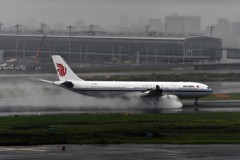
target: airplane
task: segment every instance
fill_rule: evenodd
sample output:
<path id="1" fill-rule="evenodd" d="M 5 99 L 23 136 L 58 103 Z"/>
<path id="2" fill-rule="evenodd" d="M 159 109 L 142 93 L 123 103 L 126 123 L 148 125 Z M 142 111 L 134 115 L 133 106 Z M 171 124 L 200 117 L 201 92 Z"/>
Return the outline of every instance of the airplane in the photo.
<path id="1" fill-rule="evenodd" d="M 199 105 L 198 99 L 212 94 L 213 90 L 208 86 L 204 84 L 200 83 L 192 82 L 152 82 L 130 81 L 86 81 L 78 77 L 66 63 L 61 56 L 57 55 L 52 55 L 53 62 L 57 72 L 59 80 L 57 81 L 50 81 L 42 79 L 40 80 L 42 81 L 50 83 L 81 94 L 89 96 L 102 97 L 117 97 L 115 96 L 126 98 L 137 97 L 142 98 L 148 100 L 158 99 L 165 95 L 174 95 L 182 99 L 195 99 L 194 105 Z"/>

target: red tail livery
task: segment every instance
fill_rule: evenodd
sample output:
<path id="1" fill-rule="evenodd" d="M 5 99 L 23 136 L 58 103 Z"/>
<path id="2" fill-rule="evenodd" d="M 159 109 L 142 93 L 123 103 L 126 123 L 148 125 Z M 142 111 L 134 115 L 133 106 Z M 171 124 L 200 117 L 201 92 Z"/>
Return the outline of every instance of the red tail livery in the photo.
<path id="1" fill-rule="evenodd" d="M 61 77 L 65 76 L 67 72 L 67 68 L 65 67 L 61 64 L 58 64 L 57 62 L 57 71 Z"/>

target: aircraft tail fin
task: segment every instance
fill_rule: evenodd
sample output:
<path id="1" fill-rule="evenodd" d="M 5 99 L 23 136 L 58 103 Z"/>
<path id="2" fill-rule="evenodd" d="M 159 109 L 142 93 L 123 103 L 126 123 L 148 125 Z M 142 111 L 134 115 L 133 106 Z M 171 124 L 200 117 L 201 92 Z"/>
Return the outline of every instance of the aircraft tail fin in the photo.
<path id="1" fill-rule="evenodd" d="M 84 81 L 78 77 L 67 64 L 63 59 L 61 56 L 57 55 L 52 55 L 52 60 L 53 58 L 54 65 L 56 69 L 58 76 L 61 82 L 62 81 L 73 80 Z"/>

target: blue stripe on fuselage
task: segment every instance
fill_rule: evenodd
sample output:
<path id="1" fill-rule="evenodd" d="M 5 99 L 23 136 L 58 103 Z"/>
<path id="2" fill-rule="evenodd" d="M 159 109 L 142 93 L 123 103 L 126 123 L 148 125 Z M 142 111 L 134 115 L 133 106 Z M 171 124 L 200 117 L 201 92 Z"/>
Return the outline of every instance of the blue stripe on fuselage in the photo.
<path id="1" fill-rule="evenodd" d="M 123 90 L 119 89 L 120 90 L 112 89 L 114 90 L 109 89 L 103 90 L 105 89 L 74 89 L 72 90 L 79 91 L 86 91 L 90 92 L 88 91 L 101 92 L 109 92 L 107 91 L 112 92 L 144 92 L 148 91 L 146 89 L 144 90 L 129 90 L 121 89 Z M 210 93 L 214 91 L 210 90 L 163 90 L 163 92 L 210 92 Z"/>

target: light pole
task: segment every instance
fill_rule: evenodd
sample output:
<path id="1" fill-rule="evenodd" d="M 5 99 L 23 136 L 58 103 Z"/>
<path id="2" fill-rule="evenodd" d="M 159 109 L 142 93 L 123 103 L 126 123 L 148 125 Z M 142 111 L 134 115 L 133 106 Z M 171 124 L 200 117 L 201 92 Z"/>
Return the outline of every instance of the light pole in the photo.
<path id="1" fill-rule="evenodd" d="M 71 63 L 71 40 L 72 30 L 73 26 L 70 25 L 66 27 L 69 29 L 69 51 L 68 60 L 70 66 Z"/>
<path id="2" fill-rule="evenodd" d="M 213 33 L 213 30 L 215 27 L 216 26 L 212 25 L 208 28 L 210 28 L 210 34 L 212 37 Z"/>
<path id="3" fill-rule="evenodd" d="M 113 64 L 114 60 L 114 47 L 112 45 L 112 56 L 111 61 Z"/>
<path id="4" fill-rule="evenodd" d="M 80 44 L 79 51 L 80 51 L 79 58 L 79 64 L 81 64 L 81 60 L 82 56 L 81 53 L 82 55 L 82 46 Z"/>
<path id="5" fill-rule="evenodd" d="M 157 49 L 155 49 L 155 59 L 154 63 L 156 66 L 157 62 Z"/>
<path id="6" fill-rule="evenodd" d="M 3 23 L 0 22 L 0 32 L 2 32 L 2 27 Z"/>
<path id="7" fill-rule="evenodd" d="M 150 26 L 148 24 L 146 27 L 146 34 L 148 35 L 149 34 L 149 30 Z"/>
<path id="8" fill-rule="evenodd" d="M 147 44 L 146 51 L 146 61 L 148 65 L 149 62 L 149 49 Z"/>
<path id="9" fill-rule="evenodd" d="M 18 61 L 18 50 L 19 36 L 18 38 L 19 33 L 19 29 L 20 25 L 18 23 L 16 26 L 15 24 L 16 32 L 16 56 L 15 54 L 16 58 L 16 61 Z"/>
<path id="10" fill-rule="evenodd" d="M 50 58 L 52 54 L 52 46 L 53 45 L 49 44 L 49 54 Z"/>
<path id="11" fill-rule="evenodd" d="M 85 61 L 86 63 L 88 59 L 87 55 L 88 49 L 88 45 L 85 45 Z"/>
<path id="12" fill-rule="evenodd" d="M 41 28 L 41 34 L 44 34 L 44 27 L 47 25 L 43 23 L 40 24 Z"/>
<path id="13" fill-rule="evenodd" d="M 140 62 L 140 52 L 138 50 L 136 53 L 136 64 L 139 64 Z"/>
<path id="14" fill-rule="evenodd" d="M 90 27 L 90 32 L 93 33 L 93 27 L 96 25 L 91 24 Z"/>
<path id="15" fill-rule="evenodd" d="M 54 56 L 56 53 L 56 48 L 57 44 L 54 44 L 53 47 Z"/>
<path id="16" fill-rule="evenodd" d="M 122 50 L 122 46 L 119 46 L 118 55 L 119 63 L 121 63 L 121 56 L 122 52 L 121 54 Z"/>
<path id="17" fill-rule="evenodd" d="M 25 59 L 26 55 L 26 43 L 24 43 L 23 46 L 23 59 Z"/>

